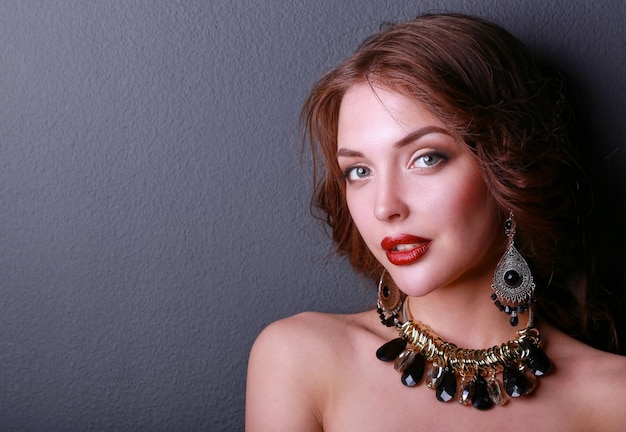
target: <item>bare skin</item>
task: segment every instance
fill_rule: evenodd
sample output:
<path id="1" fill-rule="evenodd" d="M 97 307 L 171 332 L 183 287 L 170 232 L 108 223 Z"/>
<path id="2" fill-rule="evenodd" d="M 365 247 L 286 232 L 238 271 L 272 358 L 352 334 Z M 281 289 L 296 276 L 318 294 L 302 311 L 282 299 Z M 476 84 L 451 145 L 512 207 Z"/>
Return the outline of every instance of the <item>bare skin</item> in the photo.
<path id="1" fill-rule="evenodd" d="M 467 431 L 508 430 L 514 425 L 525 430 L 550 431 L 618 431 L 626 424 L 623 401 L 626 396 L 626 358 L 593 349 L 546 325 L 538 326 L 546 342 L 545 350 L 555 366 L 549 375 L 540 379 L 539 385 L 531 395 L 509 401 L 507 405 L 483 412 L 456 402 L 442 403 L 436 400 L 434 391 L 421 384 L 413 388 L 402 386 L 399 375 L 392 366 L 378 360 L 374 353 L 381 344 L 397 336 L 396 331 L 381 325 L 374 311 L 351 315 L 305 313 L 272 324 L 263 332 L 255 344 L 250 359 L 247 387 L 246 428 L 248 432 L 273 431 L 336 431 L 459 430 Z"/>
<path id="2" fill-rule="evenodd" d="M 492 277 L 507 243 L 502 231 L 501 212 L 495 207 L 472 154 L 448 133 L 445 125 L 412 99 L 385 89 L 357 83 L 344 94 L 339 116 L 337 160 L 346 180 L 346 201 L 352 217 L 367 246 L 406 295 L 414 317 L 430 327 L 438 336 L 460 347 L 472 349 L 488 348 L 512 339 L 515 334 L 507 317 L 490 300 Z M 247 387 L 246 424 L 247 432 L 284 431 L 392 431 L 451 430 L 474 431 L 519 429 L 537 431 L 618 431 L 626 424 L 626 414 L 622 407 L 626 392 L 626 358 L 595 350 L 538 321 L 545 351 L 555 368 L 548 376 L 541 378 L 534 393 L 484 412 L 452 402 L 438 402 L 433 391 L 422 384 L 415 388 L 404 387 L 392 365 L 378 361 L 374 353 L 384 343 L 398 336 L 397 330 L 381 325 L 375 311 L 351 315 L 305 313 L 274 323 L 259 336 L 250 357 Z"/>

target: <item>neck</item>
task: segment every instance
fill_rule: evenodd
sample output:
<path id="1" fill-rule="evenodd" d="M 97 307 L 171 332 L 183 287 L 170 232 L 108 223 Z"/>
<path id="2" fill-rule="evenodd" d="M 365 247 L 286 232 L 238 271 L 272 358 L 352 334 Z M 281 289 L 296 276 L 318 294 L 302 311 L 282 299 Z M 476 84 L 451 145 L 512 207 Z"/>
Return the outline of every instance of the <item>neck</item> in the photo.
<path id="1" fill-rule="evenodd" d="M 491 291 L 490 285 L 484 283 L 474 284 L 475 290 L 467 287 L 445 287 L 422 297 L 409 297 L 407 300 L 412 319 L 430 327 L 433 332 L 443 339 L 460 347 L 472 349 L 487 348 L 511 339 L 517 331 L 525 327 L 527 318 L 527 313 L 520 317 L 520 322 L 518 326 L 512 327 L 509 322 L 509 317 L 498 310 L 490 299 Z"/>

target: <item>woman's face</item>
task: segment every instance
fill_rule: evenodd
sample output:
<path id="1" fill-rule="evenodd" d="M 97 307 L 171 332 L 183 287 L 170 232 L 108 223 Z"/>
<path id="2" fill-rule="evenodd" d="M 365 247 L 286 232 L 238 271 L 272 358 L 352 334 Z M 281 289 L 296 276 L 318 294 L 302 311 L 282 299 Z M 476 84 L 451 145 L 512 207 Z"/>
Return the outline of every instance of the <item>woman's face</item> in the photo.
<path id="1" fill-rule="evenodd" d="M 337 160 L 345 176 L 347 205 L 357 228 L 371 252 L 388 271 L 400 288 L 408 295 L 421 296 L 441 287 L 458 287 L 490 284 L 494 269 L 506 242 L 498 211 L 484 182 L 474 157 L 466 147 L 452 138 L 445 125 L 418 103 L 400 94 L 366 84 L 356 84 L 349 89 L 343 98 L 339 115 Z"/>

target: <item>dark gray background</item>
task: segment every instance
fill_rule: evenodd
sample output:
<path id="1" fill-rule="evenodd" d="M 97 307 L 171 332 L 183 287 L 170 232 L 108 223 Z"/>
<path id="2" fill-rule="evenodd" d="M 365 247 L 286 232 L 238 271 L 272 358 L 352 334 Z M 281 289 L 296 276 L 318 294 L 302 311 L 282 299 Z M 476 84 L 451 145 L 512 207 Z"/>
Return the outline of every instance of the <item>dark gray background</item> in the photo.
<path id="1" fill-rule="evenodd" d="M 47 1 L 0 1 L 0 430 L 57 431 L 83 430 L 242 431 L 247 356 L 255 336 L 268 322 L 305 310 L 353 312 L 372 306 L 375 294 L 369 283 L 355 277 L 342 259 L 325 259 L 331 246 L 320 225 L 309 216 L 310 161 L 301 155 L 296 116 L 313 80 L 346 56 L 383 21 L 404 20 L 426 11 L 458 11 L 485 16 L 502 24 L 544 56 L 569 70 L 587 95 L 600 138 L 590 154 L 608 176 L 607 193 L 621 203 L 626 130 L 623 107 L 626 101 L 626 3 L 621 0 L 503 1 L 329 0 Z"/>

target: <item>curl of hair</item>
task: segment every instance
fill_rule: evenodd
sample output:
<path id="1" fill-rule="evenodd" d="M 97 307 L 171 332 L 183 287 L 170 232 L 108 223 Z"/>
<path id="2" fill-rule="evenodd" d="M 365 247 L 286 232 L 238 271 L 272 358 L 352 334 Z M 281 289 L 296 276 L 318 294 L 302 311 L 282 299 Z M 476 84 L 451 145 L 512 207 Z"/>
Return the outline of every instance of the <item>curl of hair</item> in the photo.
<path id="1" fill-rule="evenodd" d="M 586 192 L 586 181 L 576 161 L 576 147 L 570 129 L 574 122 L 567 100 L 567 89 L 563 78 L 536 58 L 520 41 L 498 25 L 482 19 L 458 14 L 426 14 L 408 22 L 388 26 L 365 40 L 352 56 L 321 78 L 314 86 L 305 102 L 302 113 L 304 137 L 311 144 L 315 175 L 315 189 L 311 207 L 321 210 L 330 229 L 338 253 L 347 257 L 356 271 L 376 279 L 383 269 L 365 245 L 350 216 L 345 199 L 345 184 L 336 158 L 338 119 L 343 94 L 354 84 L 366 82 L 414 98 L 448 126 L 451 134 L 473 152 L 490 192 L 502 211 L 503 219 L 511 210 L 517 225 L 516 245 L 528 261 L 537 282 L 537 299 L 541 314 L 563 330 L 582 339 L 593 310 L 586 302 L 588 281 L 583 263 L 585 258 L 580 222 L 588 211 L 589 203 Z"/>

